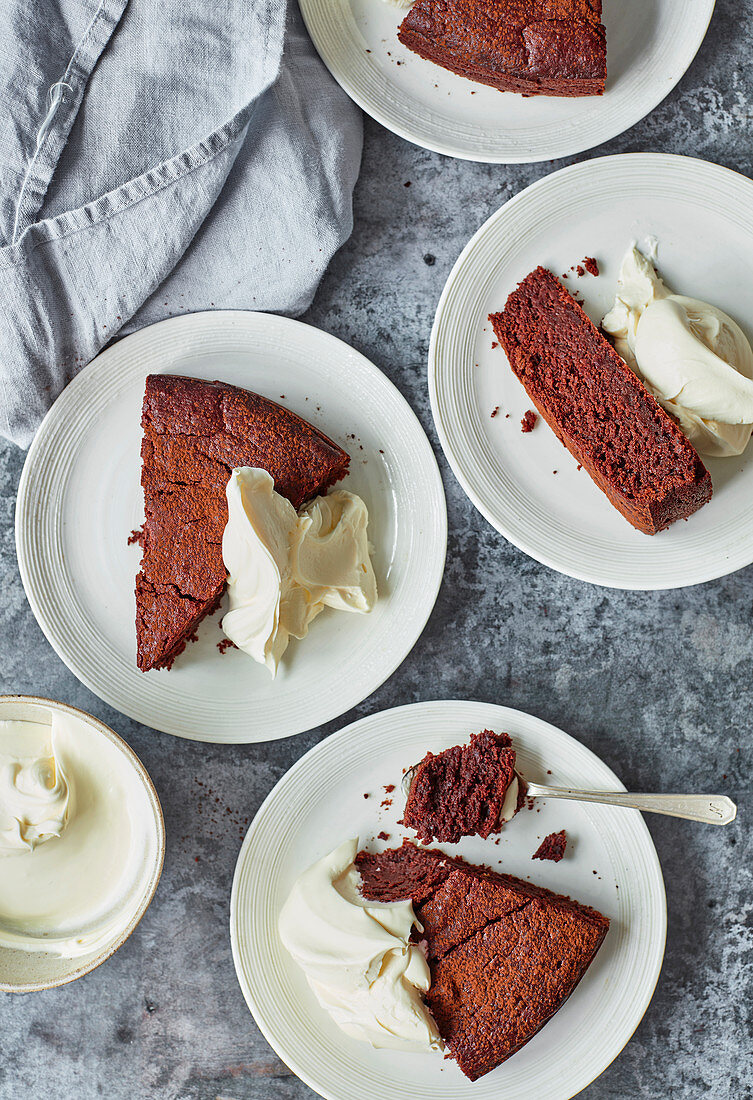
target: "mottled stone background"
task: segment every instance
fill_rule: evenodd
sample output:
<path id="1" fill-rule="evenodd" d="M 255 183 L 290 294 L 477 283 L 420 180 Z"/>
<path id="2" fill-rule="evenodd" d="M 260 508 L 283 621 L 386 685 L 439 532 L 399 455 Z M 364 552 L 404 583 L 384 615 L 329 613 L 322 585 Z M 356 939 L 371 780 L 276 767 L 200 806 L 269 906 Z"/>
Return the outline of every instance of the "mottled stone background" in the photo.
<path id="1" fill-rule="evenodd" d="M 434 614 L 416 648 L 392 679 L 354 711 L 324 729 L 267 746 L 216 747 L 185 742 L 141 727 L 107 708 L 77 682 L 50 649 L 29 610 L 16 569 L 13 534 L 14 500 L 24 456 L 12 446 L 2 446 L 1 674 L 3 691 L 37 693 L 73 703 L 103 718 L 135 747 L 156 783 L 165 812 L 169 840 L 164 874 L 154 903 L 132 938 L 107 964 L 71 987 L 23 997 L 0 995 L 0 1099 L 17 1100 L 106 1097 L 110 1100 L 300 1100 L 314 1095 L 273 1055 L 245 1007 L 232 966 L 228 930 L 230 887 L 243 821 L 252 815 L 278 778 L 312 745 L 353 718 L 398 704 L 437 697 L 478 698 L 521 708 L 568 730 L 606 760 L 631 789 L 725 790 L 739 802 L 738 822 L 723 830 L 648 817 L 668 886 L 669 930 L 665 964 L 654 999 L 630 1044 L 601 1078 L 581 1094 L 593 1100 L 651 1097 L 737 1099 L 753 1096 L 751 1017 L 753 986 L 751 788 L 750 684 L 753 673 L 753 569 L 685 591 L 641 594 L 608 591 L 560 576 L 521 555 L 490 528 L 460 491 L 438 448 L 426 391 L 426 354 L 435 306 L 452 263 L 471 234 L 503 201 L 565 162 L 512 167 L 469 164 L 421 151 L 367 120 L 363 168 L 355 199 L 355 232 L 337 256 L 306 319 L 358 347 L 394 381 L 418 413 L 437 453 L 448 496 L 450 536 L 446 576 Z M 650 117 L 614 141 L 586 155 L 650 150 L 692 154 L 752 175 L 753 0 L 719 0 L 709 33 L 685 79 Z M 198 775 L 220 800 L 198 804 Z"/>

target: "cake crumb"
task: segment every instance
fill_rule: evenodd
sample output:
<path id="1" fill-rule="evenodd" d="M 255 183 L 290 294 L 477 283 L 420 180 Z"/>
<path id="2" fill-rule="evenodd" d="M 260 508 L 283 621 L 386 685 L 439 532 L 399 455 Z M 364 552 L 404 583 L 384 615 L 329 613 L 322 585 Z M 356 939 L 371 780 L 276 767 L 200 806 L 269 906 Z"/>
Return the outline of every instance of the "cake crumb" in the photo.
<path id="1" fill-rule="evenodd" d="M 380 831 L 378 835 L 378 839 L 385 841 L 390 840 L 390 834 L 384 831 Z"/>
<path id="2" fill-rule="evenodd" d="M 220 653 L 223 654 L 230 648 L 234 649 L 238 648 L 232 640 L 228 638 L 225 638 L 215 644 Z"/>
<path id="3" fill-rule="evenodd" d="M 496 349 L 499 345 L 500 344 L 496 341 L 493 341 L 491 345 L 492 350 L 493 349 Z"/>
<path id="4" fill-rule="evenodd" d="M 392 806 L 393 800 L 390 798 L 385 798 L 380 804 L 380 808 L 388 808 Z"/>
<path id="5" fill-rule="evenodd" d="M 553 833 L 546 836 L 537 850 L 532 857 L 532 859 L 546 860 L 554 862 L 558 862 L 564 857 L 567 840 L 567 835 L 565 829 L 557 833 Z"/>
<path id="6" fill-rule="evenodd" d="M 383 787 L 384 790 L 386 794 L 391 794 L 395 789 L 395 784 L 388 784 Z"/>
<path id="7" fill-rule="evenodd" d="M 538 418 L 537 414 L 531 410 L 527 410 L 521 421 L 521 431 L 525 433 L 531 432 L 534 428 Z"/>
<path id="8" fill-rule="evenodd" d="M 495 418 L 498 415 L 499 411 L 499 406 L 496 406 L 491 413 L 491 418 Z"/>
<path id="9" fill-rule="evenodd" d="M 598 264 L 595 258 L 591 257 L 584 257 L 583 264 L 585 270 L 595 277 L 599 276 L 600 273 Z"/>
<path id="10" fill-rule="evenodd" d="M 577 273 L 578 277 L 582 277 L 586 272 L 586 271 L 585 267 L 580 264 L 578 264 L 576 268 Z"/>
<path id="11" fill-rule="evenodd" d="M 364 793 L 363 796 L 364 799 L 368 799 L 370 797 L 369 794 L 370 793 Z"/>
<path id="12" fill-rule="evenodd" d="M 127 540 L 127 545 L 138 544 L 143 547 L 144 543 L 144 533 L 143 526 L 132 530 Z"/>

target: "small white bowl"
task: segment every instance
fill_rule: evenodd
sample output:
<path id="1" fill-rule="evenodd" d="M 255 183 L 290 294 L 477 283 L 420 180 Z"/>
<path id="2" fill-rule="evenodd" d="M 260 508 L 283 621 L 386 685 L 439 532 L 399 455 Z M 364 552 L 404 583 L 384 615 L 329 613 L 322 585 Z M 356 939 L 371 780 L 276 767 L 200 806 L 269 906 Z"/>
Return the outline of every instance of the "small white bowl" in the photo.
<path id="1" fill-rule="evenodd" d="M 133 750 L 111 729 L 94 717 L 74 707 L 50 699 L 28 696 L 0 696 L 0 720 L 46 721 L 48 711 L 55 711 L 81 719 L 100 735 L 106 738 L 125 756 L 142 784 L 151 814 L 149 825 L 153 830 L 154 860 L 144 873 L 137 905 L 130 899 L 128 905 L 133 910 L 125 928 L 117 931 L 111 940 L 88 954 L 72 958 L 65 958 L 46 953 L 0 947 L 0 992 L 28 992 L 39 991 L 67 984 L 98 967 L 126 941 L 148 908 L 160 879 L 165 853 L 165 833 L 162 809 L 154 786 L 145 768 Z"/>

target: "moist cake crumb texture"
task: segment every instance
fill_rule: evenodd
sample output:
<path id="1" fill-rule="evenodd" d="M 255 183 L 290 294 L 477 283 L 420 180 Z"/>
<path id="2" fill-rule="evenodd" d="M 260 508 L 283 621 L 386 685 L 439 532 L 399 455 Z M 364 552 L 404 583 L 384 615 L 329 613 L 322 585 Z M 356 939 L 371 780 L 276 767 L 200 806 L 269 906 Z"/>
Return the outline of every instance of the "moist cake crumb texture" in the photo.
<path id="1" fill-rule="evenodd" d="M 490 316 L 497 337 L 506 351 L 510 365 L 545 420 L 612 503 L 633 526 L 651 535 L 688 516 L 712 498 L 711 477 L 691 444 L 552 273 L 541 266 L 527 276 L 509 297 L 503 311 Z"/>
<path id="2" fill-rule="evenodd" d="M 419 839 L 455 843 L 463 836 L 477 834 L 485 838 L 501 828 L 500 816 L 506 792 L 515 775 L 515 754 L 509 735 L 486 730 L 471 736 L 468 746 L 455 746 L 436 755 L 429 752 L 418 766 L 412 781 L 403 818 L 403 824 L 417 833 Z"/>
<path id="3" fill-rule="evenodd" d="M 565 853 L 567 842 L 567 835 L 565 829 L 559 832 L 553 833 L 546 836 L 537 850 L 532 857 L 532 859 L 546 860 L 554 862 L 561 861 Z"/>

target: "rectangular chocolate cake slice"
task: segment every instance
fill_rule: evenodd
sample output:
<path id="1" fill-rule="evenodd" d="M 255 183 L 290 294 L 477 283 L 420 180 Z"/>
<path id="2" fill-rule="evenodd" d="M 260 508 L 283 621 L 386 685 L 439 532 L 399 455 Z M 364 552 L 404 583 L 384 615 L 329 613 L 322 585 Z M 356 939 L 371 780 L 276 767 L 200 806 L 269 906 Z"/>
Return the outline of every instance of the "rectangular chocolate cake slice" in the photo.
<path id="1" fill-rule="evenodd" d="M 651 535 L 692 514 L 712 498 L 711 477 L 689 441 L 552 273 L 539 266 L 509 295 L 503 312 L 490 315 L 496 337 L 506 352 L 512 369 L 550 427 L 614 505 L 632 525 Z"/>
<path id="2" fill-rule="evenodd" d="M 422 931 L 432 976 L 427 1001 L 444 1041 L 463 1072 L 473 1081 L 494 1069 L 527 1043 L 565 1002 L 587 970 L 608 931 L 610 921 L 596 910 L 518 879 L 448 857 L 438 850 L 418 848 L 406 840 L 402 847 L 377 854 L 359 852 L 356 863 L 362 878 L 362 894 L 367 898 L 386 902 L 411 897 Z"/>
<path id="3" fill-rule="evenodd" d="M 606 80 L 606 33 L 601 21 L 601 0 L 417 0 L 400 26 L 398 36 L 402 43 L 417 54 L 459 75 L 504 91 L 518 92 L 525 95 L 588 96 L 603 94 Z"/>

